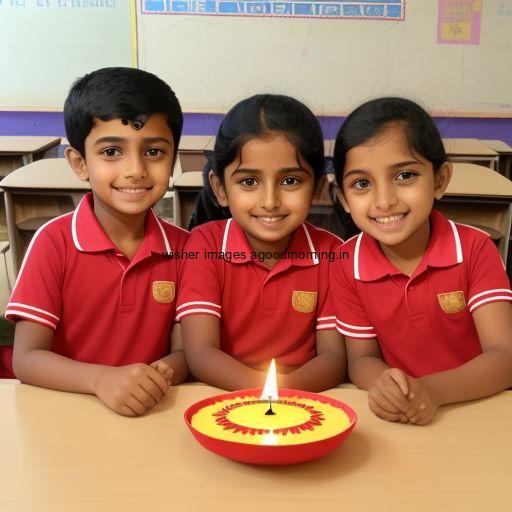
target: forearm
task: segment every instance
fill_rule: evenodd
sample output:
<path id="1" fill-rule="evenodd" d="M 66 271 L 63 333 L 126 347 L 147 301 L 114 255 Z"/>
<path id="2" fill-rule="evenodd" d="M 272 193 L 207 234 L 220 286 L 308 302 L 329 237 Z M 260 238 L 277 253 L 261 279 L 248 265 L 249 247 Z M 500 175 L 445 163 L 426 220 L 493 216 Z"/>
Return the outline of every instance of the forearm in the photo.
<path id="1" fill-rule="evenodd" d="M 349 363 L 348 369 L 350 381 L 360 389 L 369 390 L 381 373 L 390 368 L 383 360 L 375 356 L 362 356 Z"/>
<path id="2" fill-rule="evenodd" d="M 169 365 L 173 370 L 172 381 L 172 385 L 178 384 L 182 382 L 187 378 L 189 374 L 189 370 L 186 362 L 184 350 L 176 350 L 169 355 L 162 359 L 165 363 Z"/>
<path id="3" fill-rule="evenodd" d="M 187 352 L 187 360 L 190 370 L 196 378 L 208 384 L 222 389 L 233 390 L 252 388 L 259 388 L 263 387 L 265 377 L 265 373 L 251 368 L 238 361 L 231 356 L 214 347 L 210 347 L 200 350 L 191 352 Z"/>
<path id="4" fill-rule="evenodd" d="M 278 376 L 278 386 L 294 389 L 301 389 L 307 391 L 318 392 L 333 388 L 342 382 L 345 376 L 345 358 L 336 353 L 325 352 L 318 355 L 305 364 L 290 373 Z"/>
<path id="5" fill-rule="evenodd" d="M 13 367 L 16 377 L 25 383 L 62 391 L 95 394 L 95 386 L 101 372 L 105 367 L 100 365 L 78 362 L 47 350 L 30 350 L 17 355 L 15 348 L 13 360 Z"/>
<path id="6" fill-rule="evenodd" d="M 486 351 L 458 368 L 426 376 L 420 379 L 421 383 L 427 388 L 439 405 L 467 401 L 488 396 L 512 386 L 512 353 L 508 350 L 496 348 Z"/>

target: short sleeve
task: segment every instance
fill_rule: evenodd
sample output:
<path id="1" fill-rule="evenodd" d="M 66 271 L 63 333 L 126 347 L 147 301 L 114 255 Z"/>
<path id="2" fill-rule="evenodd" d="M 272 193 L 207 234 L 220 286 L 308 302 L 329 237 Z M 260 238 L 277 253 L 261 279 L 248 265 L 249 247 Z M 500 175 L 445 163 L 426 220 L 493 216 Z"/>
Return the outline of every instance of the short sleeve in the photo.
<path id="1" fill-rule="evenodd" d="M 208 239 L 204 231 L 196 229 L 191 234 L 184 248 L 184 253 L 193 256 L 183 260 L 180 268 L 179 289 L 176 313 L 176 321 L 180 321 L 184 317 L 196 314 L 207 314 L 221 318 L 221 300 L 222 286 L 219 265 L 223 264 L 223 261 L 218 261 L 214 256 L 219 253 L 213 241 Z"/>
<path id="2" fill-rule="evenodd" d="M 24 259 L 6 310 L 5 318 L 13 322 L 24 320 L 31 321 L 55 330 L 60 320 L 62 305 L 62 283 L 65 258 L 64 248 L 43 227 L 40 231 L 36 232 L 30 244 Z"/>
<path id="3" fill-rule="evenodd" d="M 336 262 L 330 266 L 329 278 L 331 299 L 334 305 L 336 318 L 336 327 L 339 332 L 350 338 L 365 339 L 376 338 L 377 335 L 366 313 L 359 296 L 355 287 L 355 283 L 346 276 L 352 269 L 351 262 L 344 258 L 343 247 L 341 247 Z"/>
<path id="4" fill-rule="evenodd" d="M 336 314 L 329 283 L 330 276 L 329 275 L 330 267 L 335 263 L 338 252 L 337 249 L 341 244 L 341 240 L 333 241 L 329 250 L 325 252 L 325 257 L 320 260 L 320 265 L 318 279 L 318 298 L 317 319 L 316 330 L 331 330 L 336 329 Z"/>
<path id="5" fill-rule="evenodd" d="M 468 267 L 469 277 L 468 307 L 471 312 L 489 303 L 501 301 L 512 301 L 512 293 L 503 262 L 495 245 L 489 237 L 485 236 L 477 240 L 472 246 L 470 253 L 470 261 Z"/>

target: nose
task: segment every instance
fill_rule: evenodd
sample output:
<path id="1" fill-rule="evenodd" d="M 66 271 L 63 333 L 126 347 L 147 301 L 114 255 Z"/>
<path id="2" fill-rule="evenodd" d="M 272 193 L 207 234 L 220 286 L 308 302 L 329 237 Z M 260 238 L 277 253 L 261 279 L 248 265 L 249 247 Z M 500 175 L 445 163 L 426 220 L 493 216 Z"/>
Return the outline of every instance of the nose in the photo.
<path id="1" fill-rule="evenodd" d="M 397 205 L 398 201 L 395 188 L 392 184 L 386 183 L 384 184 L 380 184 L 375 186 L 375 204 L 376 208 L 383 211 L 387 211 Z"/>
<path id="2" fill-rule="evenodd" d="M 133 155 L 128 162 L 128 166 L 126 170 L 126 177 L 137 179 L 141 179 L 147 176 L 146 162 L 143 156 L 137 155 Z"/>
<path id="3" fill-rule="evenodd" d="M 260 201 L 260 206 L 267 211 L 272 211 L 280 207 L 281 202 L 278 188 L 273 184 L 267 184 L 262 187 L 262 193 Z"/>

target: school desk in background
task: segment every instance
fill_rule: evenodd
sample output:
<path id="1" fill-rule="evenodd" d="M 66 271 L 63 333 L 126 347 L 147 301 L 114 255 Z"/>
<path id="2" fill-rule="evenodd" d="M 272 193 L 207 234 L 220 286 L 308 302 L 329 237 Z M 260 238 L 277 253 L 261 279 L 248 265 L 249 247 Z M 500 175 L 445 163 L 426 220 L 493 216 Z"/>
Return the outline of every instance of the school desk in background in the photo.
<path id="1" fill-rule="evenodd" d="M 83 195 L 90 190 L 89 183 L 79 180 L 71 170 L 65 159 L 61 158 L 48 158 L 33 162 L 12 172 L 0 182 L 0 186 L 4 192 L 7 227 L 10 246 L 8 258 L 12 267 L 10 271 L 10 282 L 12 287 L 12 278 L 17 276 L 22 260 L 31 239 L 37 229 L 48 221 L 58 216 L 73 210 Z"/>
<path id="2" fill-rule="evenodd" d="M 498 164 L 499 156 L 497 152 L 477 139 L 467 138 L 442 138 L 447 156 L 449 161 L 454 162 L 474 163 L 479 165 L 486 166 L 494 170 L 498 170 Z"/>

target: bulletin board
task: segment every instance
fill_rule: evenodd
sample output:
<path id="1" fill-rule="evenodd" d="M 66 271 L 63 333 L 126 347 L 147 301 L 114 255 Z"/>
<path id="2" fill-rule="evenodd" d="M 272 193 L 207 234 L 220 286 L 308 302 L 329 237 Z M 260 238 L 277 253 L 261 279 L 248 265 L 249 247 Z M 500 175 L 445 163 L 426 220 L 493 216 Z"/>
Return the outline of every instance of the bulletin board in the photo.
<path id="1" fill-rule="evenodd" d="M 135 0 L 2 0 L 0 6 L 0 110 L 61 110 L 71 84 L 79 77 L 95 69 L 110 66 L 136 66 L 136 20 Z"/>
<path id="2" fill-rule="evenodd" d="M 139 66 L 162 77 L 175 89 L 186 112 L 224 112 L 240 99 L 259 92 L 285 93 L 302 99 L 319 115 L 343 115 L 365 99 L 385 95 L 402 95 L 419 101 L 434 114 L 454 116 L 512 117 L 512 0 L 476 0 L 471 4 L 478 12 L 478 38 L 471 35 L 470 41 L 456 40 L 458 32 L 451 27 L 438 35 L 440 9 L 449 7 L 450 0 L 396 0 L 404 8 L 400 16 L 388 16 L 364 16 L 363 5 L 377 6 L 387 4 L 376 0 L 343 2 L 332 0 L 318 1 L 311 4 L 328 6 L 302 15 L 295 15 L 294 0 L 277 2 L 262 0 L 239 2 L 224 0 L 137 0 L 138 52 Z M 359 16 L 322 16 L 338 3 L 343 14 L 343 3 L 362 7 Z M 222 2 L 232 5 L 223 12 Z M 455 24 L 457 31 L 463 25 Z"/>

